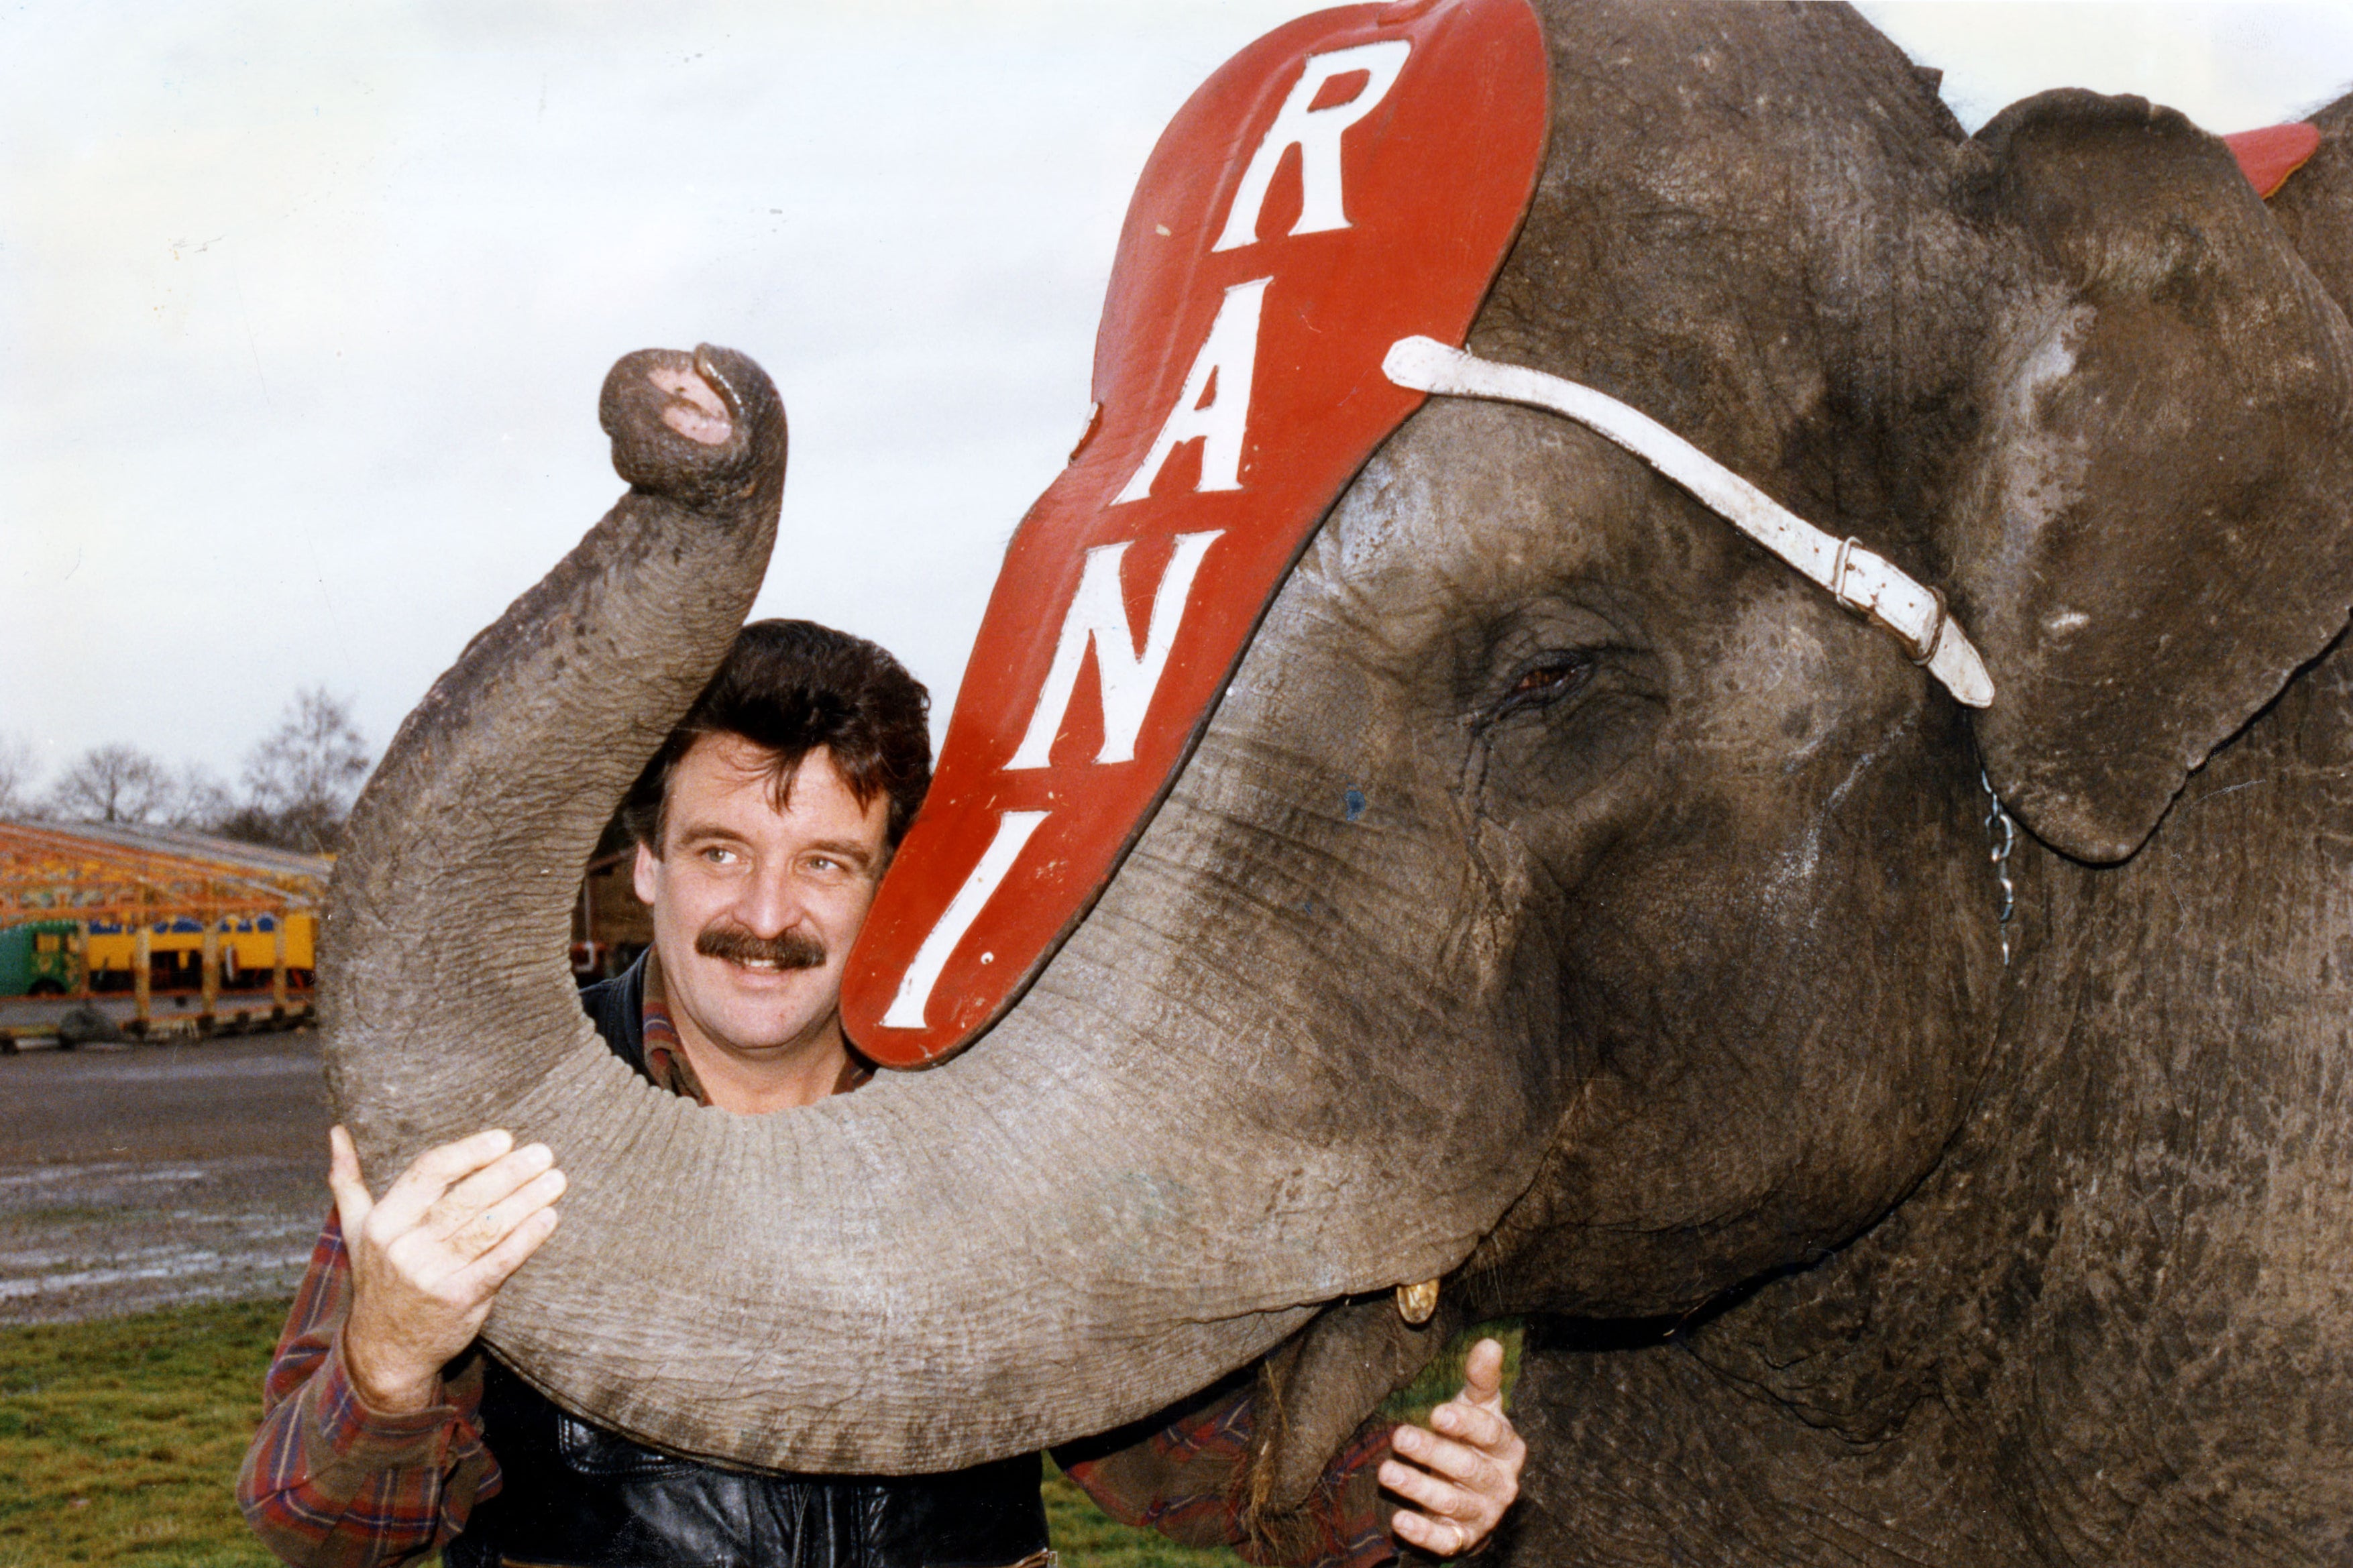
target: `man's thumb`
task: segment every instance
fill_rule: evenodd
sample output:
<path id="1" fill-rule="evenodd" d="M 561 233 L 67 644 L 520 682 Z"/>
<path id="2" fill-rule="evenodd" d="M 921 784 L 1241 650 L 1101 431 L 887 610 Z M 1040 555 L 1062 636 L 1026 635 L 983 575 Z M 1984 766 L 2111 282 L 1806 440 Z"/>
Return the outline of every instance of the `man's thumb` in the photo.
<path id="1" fill-rule="evenodd" d="M 1493 1339 L 1481 1339 L 1465 1360 L 1465 1384 L 1461 1397 L 1481 1404 L 1493 1405 L 1500 1400 L 1504 1358 L 1502 1344 Z"/>
<path id="2" fill-rule="evenodd" d="M 345 1129 L 337 1124 L 329 1132 L 331 1156 L 328 1183 L 332 1193 L 343 1235 L 349 1239 L 364 1223 L 374 1204 L 363 1177 L 354 1145 Z"/>

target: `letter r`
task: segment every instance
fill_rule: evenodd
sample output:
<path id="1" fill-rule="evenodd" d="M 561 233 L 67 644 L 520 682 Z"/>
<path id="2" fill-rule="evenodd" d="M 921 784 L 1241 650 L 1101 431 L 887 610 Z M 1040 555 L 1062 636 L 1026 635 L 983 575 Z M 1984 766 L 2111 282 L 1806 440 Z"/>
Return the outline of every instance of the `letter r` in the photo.
<path id="1" fill-rule="evenodd" d="M 1226 225 L 1212 251 L 1220 252 L 1254 244 L 1264 201 L 1284 153 L 1295 144 L 1301 151 L 1302 211 L 1291 235 L 1344 229 L 1350 226 L 1345 208 L 1341 134 L 1372 111 L 1392 89 L 1412 48 L 1408 40 L 1392 38 L 1307 57 L 1302 74 L 1253 155 L 1236 191 Z M 1320 110 L 1311 107 L 1324 86 L 1335 78 L 1360 70 L 1369 73 L 1369 79 L 1352 100 Z"/>

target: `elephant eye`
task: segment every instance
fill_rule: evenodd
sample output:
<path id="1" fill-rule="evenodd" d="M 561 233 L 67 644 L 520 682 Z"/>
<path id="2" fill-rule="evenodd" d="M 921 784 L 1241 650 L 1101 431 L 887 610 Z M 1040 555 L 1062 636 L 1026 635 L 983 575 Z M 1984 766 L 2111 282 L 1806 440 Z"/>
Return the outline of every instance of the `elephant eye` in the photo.
<path id="1" fill-rule="evenodd" d="M 1592 656 L 1581 650 L 1555 650 L 1535 657 L 1514 674 L 1494 715 L 1497 719 L 1525 708 L 1550 704 L 1576 692 L 1585 685 L 1596 666 Z"/>

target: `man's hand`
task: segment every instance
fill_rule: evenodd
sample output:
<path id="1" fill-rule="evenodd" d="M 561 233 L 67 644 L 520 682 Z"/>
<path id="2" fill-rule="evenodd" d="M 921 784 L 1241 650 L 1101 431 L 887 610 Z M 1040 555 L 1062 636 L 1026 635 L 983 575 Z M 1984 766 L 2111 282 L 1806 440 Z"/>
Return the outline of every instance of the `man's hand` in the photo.
<path id="1" fill-rule="evenodd" d="M 1382 1463 L 1377 1476 L 1382 1486 L 1419 1508 L 1399 1510 L 1393 1519 L 1394 1532 L 1402 1540 L 1437 1556 L 1460 1556 L 1484 1542 L 1515 1497 L 1526 1447 L 1502 1410 L 1503 1348 L 1494 1339 L 1482 1339 L 1466 1360 L 1464 1388 L 1451 1400 L 1432 1411 L 1429 1428 L 1400 1425 L 1391 1437 L 1396 1457 Z"/>
<path id="2" fill-rule="evenodd" d="M 517 1148 L 505 1130 L 486 1131 L 424 1152 L 375 1202 L 368 1194 L 350 1136 L 340 1125 L 331 1130 L 331 1184 L 353 1270 L 353 1305 L 342 1335 L 345 1369 L 362 1403 L 383 1415 L 412 1414 L 437 1402 L 439 1369 L 474 1339 L 501 1286 L 556 1227 L 554 1203 L 566 1184 L 545 1144 Z"/>

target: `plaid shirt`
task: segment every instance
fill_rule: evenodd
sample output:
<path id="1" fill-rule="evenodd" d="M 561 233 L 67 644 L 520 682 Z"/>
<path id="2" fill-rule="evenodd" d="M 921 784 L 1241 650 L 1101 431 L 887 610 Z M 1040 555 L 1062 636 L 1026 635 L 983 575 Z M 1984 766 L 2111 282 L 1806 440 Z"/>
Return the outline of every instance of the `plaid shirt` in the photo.
<path id="1" fill-rule="evenodd" d="M 388 1568 L 417 1561 L 460 1532 L 476 1501 L 497 1494 L 501 1476 L 480 1426 L 481 1352 L 471 1350 L 443 1371 L 440 1402 L 411 1415 L 385 1415 L 361 1404 L 347 1376 L 339 1338 L 351 1304 L 352 1268 L 335 1214 L 329 1213 L 264 1384 L 264 1415 L 238 1478 L 238 1500 L 248 1522 L 273 1552 L 299 1568 Z M 1239 1487 L 1253 1429 L 1251 1397 L 1246 1392 L 1212 1402 L 1127 1450 L 1069 1463 L 1066 1471 L 1113 1518 L 1195 1545 L 1233 1545 L 1251 1563 L 1277 1562 L 1276 1547 L 1246 1529 Z M 1281 1558 L 1324 1568 L 1376 1568 L 1395 1555 L 1373 1473 L 1388 1452 L 1389 1426 L 1367 1422 L 1324 1476 L 1302 1520 L 1307 1536 L 1283 1541 Z M 664 1005 L 658 971 L 649 960 L 644 1021 L 649 1073 L 660 1086 L 706 1104 Z M 872 1072 L 853 1061 L 835 1091 L 853 1089 Z"/>
<path id="2" fill-rule="evenodd" d="M 331 1210 L 279 1342 L 264 1386 L 264 1419 L 248 1450 L 238 1480 L 238 1500 L 248 1521 L 268 1547 L 288 1563 L 315 1568 L 384 1568 L 416 1561 L 459 1533 L 474 1502 L 499 1490 L 499 1468 L 482 1442 L 478 1415 L 482 1373 L 479 1352 L 470 1352 L 444 1374 L 441 1401 L 411 1415 L 385 1415 L 363 1405 L 347 1378 L 339 1337 L 351 1302 L 352 1273 L 337 1218 Z"/>
<path id="3" fill-rule="evenodd" d="M 1326 1468 L 1297 1516 L 1286 1520 L 1278 1537 L 1250 1528 L 1241 1491 L 1255 1426 L 1254 1394 L 1245 1390 L 1210 1400 L 1128 1448 L 1083 1459 L 1058 1452 L 1065 1471 L 1111 1518 L 1133 1527 L 1150 1528 L 1186 1546 L 1231 1547 L 1249 1563 L 1308 1563 L 1314 1568 L 1379 1568 L 1398 1555 L 1378 1493 L 1377 1468 L 1388 1455 L 1392 1425 L 1377 1418 L 1365 1422 Z"/>

